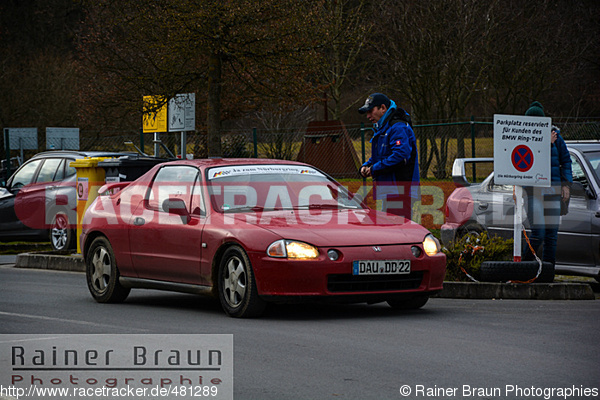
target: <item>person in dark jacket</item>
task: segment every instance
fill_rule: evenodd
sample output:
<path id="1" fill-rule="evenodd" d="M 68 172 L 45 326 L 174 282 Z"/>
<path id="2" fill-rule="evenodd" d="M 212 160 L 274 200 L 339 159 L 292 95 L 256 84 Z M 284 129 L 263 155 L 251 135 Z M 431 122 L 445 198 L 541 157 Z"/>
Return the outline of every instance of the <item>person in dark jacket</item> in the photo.
<path id="1" fill-rule="evenodd" d="M 412 202 L 419 197 L 419 185 L 420 181 L 416 139 L 412 129 L 410 115 L 403 109 L 399 107 L 385 95 L 380 93 L 374 93 L 369 96 L 362 107 L 358 111 L 366 116 L 374 125 L 374 135 L 371 140 L 372 150 L 372 156 L 360 169 L 361 175 L 365 177 L 371 176 L 375 182 L 374 194 L 375 200 L 382 200 L 382 210 L 402 216 L 411 219 Z"/>
<path id="2" fill-rule="evenodd" d="M 531 228 L 531 235 L 530 242 L 536 254 L 543 243 L 543 261 L 555 264 L 556 254 L 556 247 L 561 211 L 561 202 L 568 204 L 570 197 L 570 188 L 573 181 L 570 155 L 558 128 L 553 125 L 551 136 L 550 152 L 551 156 L 551 187 L 525 187 L 524 189 L 527 199 L 527 213 Z M 531 116 L 545 116 L 543 106 L 537 101 L 532 103 L 524 115 Z M 523 260 L 533 260 L 534 255 L 526 244 Z"/>

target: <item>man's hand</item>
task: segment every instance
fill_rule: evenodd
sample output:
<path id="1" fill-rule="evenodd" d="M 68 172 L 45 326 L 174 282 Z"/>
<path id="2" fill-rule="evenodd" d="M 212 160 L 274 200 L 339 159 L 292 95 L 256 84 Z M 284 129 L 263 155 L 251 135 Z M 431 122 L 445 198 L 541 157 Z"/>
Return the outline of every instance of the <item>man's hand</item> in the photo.
<path id="1" fill-rule="evenodd" d="M 566 201 L 567 200 L 570 198 L 570 187 L 565 185 L 563 187 L 562 185 L 561 195 L 562 199 Z"/>
<path id="2" fill-rule="evenodd" d="M 368 177 L 372 175 L 371 168 L 370 166 L 362 166 L 360 172 L 363 177 Z"/>

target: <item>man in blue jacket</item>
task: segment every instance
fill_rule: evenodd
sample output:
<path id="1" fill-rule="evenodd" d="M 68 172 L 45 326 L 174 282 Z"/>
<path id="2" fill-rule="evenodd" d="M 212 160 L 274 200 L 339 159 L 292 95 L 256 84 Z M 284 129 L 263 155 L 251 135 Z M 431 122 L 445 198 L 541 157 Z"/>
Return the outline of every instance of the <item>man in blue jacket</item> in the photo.
<path id="1" fill-rule="evenodd" d="M 358 111 L 366 116 L 374 125 L 374 135 L 371 140 L 372 148 L 372 157 L 361 167 L 360 174 L 365 177 L 373 177 L 375 185 L 374 196 L 376 200 L 382 200 L 382 207 L 385 211 L 411 218 L 412 202 L 419 198 L 419 181 L 420 183 L 416 138 L 411 126 L 410 116 L 405 110 L 399 107 L 385 95 L 380 93 L 374 93 L 369 96 L 362 107 Z"/>
<path id="2" fill-rule="evenodd" d="M 527 211 L 532 230 L 530 241 L 534 251 L 538 252 L 540 246 L 543 245 L 542 261 L 555 264 L 557 239 L 561 212 L 561 202 L 564 202 L 567 208 L 570 197 L 570 188 L 573 181 L 570 155 L 558 128 L 553 126 L 551 132 L 550 148 L 551 172 L 551 187 L 547 188 L 533 187 L 523 187 L 527 198 Z M 545 117 L 543 107 L 539 102 L 534 101 L 526 112 L 525 116 L 532 116 Z M 523 259 L 528 261 L 534 258 L 529 246 L 525 246 Z"/>

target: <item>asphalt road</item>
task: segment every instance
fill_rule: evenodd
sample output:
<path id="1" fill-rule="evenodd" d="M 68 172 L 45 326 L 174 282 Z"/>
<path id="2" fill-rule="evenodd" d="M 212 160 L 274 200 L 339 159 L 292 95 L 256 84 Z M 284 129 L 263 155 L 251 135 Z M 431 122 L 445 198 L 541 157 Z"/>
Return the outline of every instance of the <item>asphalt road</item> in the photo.
<path id="1" fill-rule="evenodd" d="M 543 301 L 431 299 L 422 311 L 398 312 L 384 305 L 303 305 L 273 306 L 261 319 L 241 320 L 226 317 L 215 300 L 191 295 L 139 290 L 133 292 L 125 303 L 113 305 L 96 304 L 88 293 L 83 274 L 0 267 L 0 334 L 87 334 L 91 333 L 148 334 L 234 334 L 234 399 L 415 399 L 459 398 L 490 399 L 545 398 L 541 395 L 519 396 L 505 391 L 507 384 L 521 389 L 600 388 L 600 301 Z M 402 387 L 410 389 L 411 394 L 404 397 L 399 393 Z M 567 398 L 600 398 L 581 395 Z M 486 393 L 473 388 L 486 389 Z"/>

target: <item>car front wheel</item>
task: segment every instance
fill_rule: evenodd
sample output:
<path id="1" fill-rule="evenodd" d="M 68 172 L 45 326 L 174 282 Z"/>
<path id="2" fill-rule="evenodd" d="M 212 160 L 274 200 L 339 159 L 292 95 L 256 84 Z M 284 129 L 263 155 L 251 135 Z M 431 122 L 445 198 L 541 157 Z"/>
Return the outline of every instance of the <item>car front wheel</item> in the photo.
<path id="1" fill-rule="evenodd" d="M 92 243 L 86 257 L 86 277 L 89 290 L 92 296 L 97 302 L 104 303 L 115 303 L 124 301 L 130 292 L 130 288 L 124 288 L 119 282 L 119 273 L 112 248 L 108 240 L 104 237 L 98 237 Z"/>
<path id="2" fill-rule="evenodd" d="M 266 305 L 264 301 L 259 297 L 250 261 L 243 249 L 238 246 L 232 246 L 226 250 L 221 260 L 218 276 L 218 286 L 219 298 L 223 309 L 229 316 L 244 318 L 260 316 L 264 312 Z"/>

